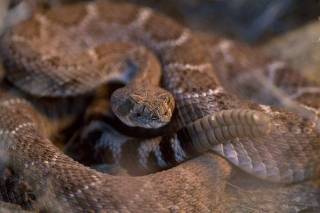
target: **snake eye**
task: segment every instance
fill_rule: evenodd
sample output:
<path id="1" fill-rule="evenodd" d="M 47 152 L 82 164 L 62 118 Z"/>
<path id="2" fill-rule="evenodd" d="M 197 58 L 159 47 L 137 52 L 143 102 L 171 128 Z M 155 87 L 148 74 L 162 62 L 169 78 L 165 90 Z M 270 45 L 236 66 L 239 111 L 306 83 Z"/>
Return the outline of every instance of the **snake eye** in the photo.
<path id="1" fill-rule="evenodd" d="M 117 110 L 120 115 L 124 115 L 128 114 L 133 110 L 134 104 L 128 99 L 126 100 L 121 104 L 119 106 Z"/>

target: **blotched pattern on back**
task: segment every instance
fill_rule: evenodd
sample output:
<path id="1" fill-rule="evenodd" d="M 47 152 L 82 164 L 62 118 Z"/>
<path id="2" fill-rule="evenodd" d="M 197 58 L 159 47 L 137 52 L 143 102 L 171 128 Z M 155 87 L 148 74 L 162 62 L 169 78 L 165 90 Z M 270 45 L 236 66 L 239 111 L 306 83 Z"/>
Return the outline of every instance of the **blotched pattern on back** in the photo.
<path id="1" fill-rule="evenodd" d="M 140 164 L 146 169 L 151 152 L 159 167 L 167 167 L 170 160 L 179 163 L 193 156 L 212 150 L 224 157 L 233 164 L 251 174 L 270 181 L 290 183 L 315 177 L 319 171 L 317 164 L 319 151 L 318 112 L 317 105 L 309 104 L 307 97 L 306 102 L 299 100 L 306 94 L 300 85 L 290 94 L 311 116 L 301 115 L 297 112 L 291 112 L 242 100 L 232 94 L 218 81 L 217 74 L 221 77 L 225 75 L 224 70 L 236 73 L 237 68 L 227 70 L 233 52 L 228 49 L 228 43 L 217 43 L 216 55 L 211 57 L 199 40 L 186 28 L 166 17 L 147 8 L 142 8 L 127 4 L 119 4 L 99 1 L 95 3 L 80 4 L 56 8 L 44 14 L 37 14 L 30 20 L 19 25 L 6 34 L 1 43 L 1 53 L 8 71 L 6 76 L 8 80 L 21 90 L 40 96 L 67 96 L 85 93 L 104 83 L 111 77 L 127 78 L 128 74 L 118 72 L 127 64 L 120 63 L 114 58 L 110 59 L 111 65 L 100 64 L 98 50 L 104 53 L 104 42 L 133 42 L 152 50 L 157 55 L 162 68 L 163 87 L 173 94 L 176 104 L 174 123 L 167 135 L 137 145 Z M 216 184 L 227 176 L 229 169 L 218 157 L 213 165 L 208 163 L 209 156 L 205 156 L 166 171 L 141 177 L 116 177 L 101 173 L 83 166 L 60 152 L 39 129 L 41 118 L 34 109 L 23 101 L 12 101 L 8 91 L 3 91 L 0 102 L 0 122 L 2 146 L 8 150 L 8 159 L 17 168 L 21 170 L 26 178 L 36 182 L 38 195 L 48 193 L 47 188 L 51 189 L 52 196 L 63 206 L 71 207 L 76 213 L 90 209 L 97 211 L 164 211 L 212 211 L 219 201 L 214 199 L 217 191 L 223 190 L 225 184 Z M 119 150 L 114 143 L 104 145 Z M 109 66 L 106 72 L 100 67 Z M 243 124 L 244 134 L 238 124 Z M 258 128 L 262 124 L 265 128 Z"/>

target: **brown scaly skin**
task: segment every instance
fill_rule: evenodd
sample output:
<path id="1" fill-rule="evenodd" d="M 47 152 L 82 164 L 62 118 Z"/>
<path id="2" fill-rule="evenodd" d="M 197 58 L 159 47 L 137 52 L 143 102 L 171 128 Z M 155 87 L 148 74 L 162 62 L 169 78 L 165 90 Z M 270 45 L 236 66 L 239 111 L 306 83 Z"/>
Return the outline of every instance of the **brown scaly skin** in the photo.
<path id="1" fill-rule="evenodd" d="M 140 88 L 135 88 L 131 86 L 120 88 L 113 92 L 111 99 L 112 107 L 113 111 L 121 121 L 129 126 L 133 127 L 154 128 L 159 128 L 169 123 L 173 114 L 174 106 L 174 100 L 173 96 L 166 91 L 160 88 L 141 84 L 139 84 Z"/>
<path id="2" fill-rule="evenodd" d="M 162 212 L 167 212 L 173 209 L 189 211 L 210 211 L 216 208 L 218 199 L 215 194 L 223 190 L 225 184 L 210 185 L 224 180 L 229 172 L 229 168 L 223 160 L 217 158 L 213 161 L 210 156 L 204 156 L 193 161 L 170 170 L 156 174 L 138 178 L 130 177 L 119 177 L 103 174 L 90 169 L 74 161 L 63 154 L 49 141 L 40 134 L 33 116 L 23 116 L 26 111 L 33 112 L 31 107 L 22 103 L 9 104 L 11 99 L 2 96 L 2 102 L 0 111 L 1 117 L 1 129 L 7 129 L 1 136 L 1 140 L 7 142 L 8 162 L 12 163 L 16 169 L 22 171 L 25 177 L 35 185 L 36 196 L 44 200 L 39 202 L 39 208 L 48 208 L 55 211 L 59 211 L 58 207 L 64 208 L 59 210 L 64 212 L 66 207 L 68 211 L 81 212 L 91 210 L 99 211 L 106 210 L 110 212 L 120 211 L 147 212 L 155 211 Z M 16 126 L 18 120 L 24 122 Z M 14 133 L 22 134 L 23 138 Z M 32 145 L 25 142 L 32 141 Z M 11 144 L 10 141 L 17 141 Z M 34 155 L 38 151 L 42 152 Z"/>
<path id="3" fill-rule="evenodd" d="M 40 95 L 70 95 L 90 90 L 101 83 L 102 72 L 90 72 L 96 64 L 89 63 L 98 55 L 94 48 L 83 52 L 81 46 L 65 46 L 78 35 L 76 43 L 91 47 L 105 42 L 105 34 L 109 32 L 110 40 L 140 42 L 153 50 L 158 54 L 163 67 L 163 86 L 173 94 L 176 101 L 177 111 L 175 119 L 177 130 L 205 116 L 226 110 L 256 110 L 269 115 L 272 126 L 270 134 L 262 137 L 241 137 L 219 144 L 211 148 L 245 171 L 272 181 L 293 182 L 313 177 L 317 174 L 317 166 L 309 161 L 316 162 L 319 136 L 312 120 L 307 122 L 301 116 L 240 100 L 226 92 L 217 80 L 210 58 L 198 39 L 193 36 L 189 30 L 161 15 L 144 8 L 140 8 L 125 4 L 121 5 L 101 2 L 96 4 L 80 5 L 55 9 L 44 15 L 37 15 L 29 21 L 16 27 L 11 33 L 6 34 L 2 43 L 2 55 L 9 72 L 6 77 L 21 89 Z M 187 170 L 180 169 L 195 162 L 195 160 L 164 172 L 137 178 L 127 177 L 113 177 L 99 173 L 83 166 L 60 153 L 38 129 L 37 122 L 31 114 L 32 108 L 19 101 L 6 101 L 5 94 L 0 102 L 1 128 L 4 130 L 1 135 L 4 147 L 8 148 L 9 161 L 29 179 L 34 180 L 39 184 L 38 193 L 44 193 L 46 188 L 53 189 L 47 194 L 56 196 L 58 202 L 68 206 L 75 211 L 84 211 L 88 209 L 114 211 L 156 211 L 161 212 L 176 211 L 213 211 L 215 207 L 215 190 L 220 191 L 221 184 L 216 184 L 220 177 L 216 178 L 220 173 L 218 168 L 212 169 L 207 160 L 204 164 L 210 167 L 205 169 L 198 165 Z M 288 142 L 295 138 L 293 145 L 301 145 L 284 161 L 285 156 L 292 148 Z M 309 128 L 297 138 L 294 130 L 301 130 L 300 125 Z M 271 144 L 271 149 L 266 149 L 256 143 L 268 144 L 269 140 L 276 142 Z M 183 146 L 189 144 L 186 140 L 181 142 Z M 76 77 L 70 77 L 70 73 L 76 73 Z M 280 143 L 280 148 L 272 146 Z M 25 70 L 31 78 L 26 77 Z M 104 65 L 97 63 L 98 68 Z M 111 70 L 115 66 L 109 65 Z"/>

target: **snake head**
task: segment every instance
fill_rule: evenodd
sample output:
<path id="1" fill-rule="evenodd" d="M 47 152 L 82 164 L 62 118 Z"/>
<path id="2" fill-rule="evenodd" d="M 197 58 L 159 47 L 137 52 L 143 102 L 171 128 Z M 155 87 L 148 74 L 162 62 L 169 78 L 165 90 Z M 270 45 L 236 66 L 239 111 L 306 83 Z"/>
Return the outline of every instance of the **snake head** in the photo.
<path id="1" fill-rule="evenodd" d="M 153 128 L 159 128 L 169 123 L 171 119 L 173 113 L 174 107 L 174 99 L 172 95 L 167 91 L 163 89 L 156 87 L 144 87 L 140 89 L 129 87 L 124 87 L 117 90 L 112 94 L 111 99 L 111 103 L 112 109 L 116 116 L 123 122 L 127 125 L 132 127 Z"/>

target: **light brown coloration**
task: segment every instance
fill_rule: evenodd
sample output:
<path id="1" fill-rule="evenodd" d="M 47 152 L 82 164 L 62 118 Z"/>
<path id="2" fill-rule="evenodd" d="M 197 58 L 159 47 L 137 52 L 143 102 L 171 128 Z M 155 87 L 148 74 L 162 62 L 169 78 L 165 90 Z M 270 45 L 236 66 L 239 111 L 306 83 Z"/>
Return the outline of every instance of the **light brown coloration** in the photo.
<path id="1" fill-rule="evenodd" d="M 190 140 L 193 145 L 198 152 L 201 153 L 211 148 L 215 145 L 237 139 L 242 138 L 252 138 L 253 140 L 262 136 L 270 134 L 270 119 L 264 114 L 258 111 L 250 110 L 223 110 L 212 115 L 205 116 L 186 126 L 181 130 L 184 134 L 189 136 L 184 140 Z"/>
<path id="2" fill-rule="evenodd" d="M 252 99 L 262 104 L 259 105 L 260 110 L 267 114 L 271 120 L 272 124 L 270 134 L 254 139 L 247 138 L 228 141 L 230 142 L 215 146 L 213 150 L 244 170 L 263 179 L 276 182 L 295 182 L 318 177 L 320 168 L 316 165 L 319 159 L 320 146 L 319 133 L 319 106 L 320 100 L 315 88 L 320 88 L 318 83 L 309 79 L 290 67 L 284 61 L 279 61 L 266 57 L 260 52 L 245 45 L 234 41 L 217 38 L 206 40 L 212 47 L 210 50 L 212 61 L 220 70 L 217 74 L 221 80 L 222 84 L 227 90 L 245 98 Z M 287 109 L 279 109 L 278 106 L 284 107 Z M 314 88 L 312 91 L 304 88 Z"/>
<path id="3" fill-rule="evenodd" d="M 99 21 L 98 8 L 93 5 L 88 5 L 78 12 L 88 12 L 83 21 L 73 28 L 65 29 L 49 18 L 40 14 L 36 14 L 32 23 L 26 23 L 24 27 L 31 31 L 30 25 L 38 27 L 38 38 L 34 38 L 31 32 L 23 31 L 21 35 L 17 32 L 11 36 L 7 34 L 3 40 L 2 47 L 6 53 L 2 55 L 6 64 L 18 71 L 8 75 L 8 79 L 21 89 L 35 96 L 46 97 L 64 97 L 80 95 L 87 93 L 104 84 L 113 81 L 120 81 L 128 83 L 127 87 L 117 90 L 112 97 L 112 108 L 117 116 L 125 123 L 130 126 L 138 126 L 148 128 L 158 128 L 168 123 L 171 119 L 174 108 L 174 99 L 170 93 L 159 87 L 161 76 L 161 67 L 156 57 L 145 48 L 134 43 L 125 38 L 116 43 L 109 41 L 107 35 L 104 39 L 99 33 L 92 35 L 90 31 L 91 23 L 97 21 L 96 25 L 103 25 L 106 34 L 114 28 Z M 13 51 L 23 45 L 31 53 L 23 57 L 25 51 Z M 127 29 L 136 28 L 139 23 L 133 23 Z M 29 72 L 28 76 L 23 75 L 24 71 Z M 10 56 L 16 59 L 12 60 L 6 57 Z M 37 72 L 31 72 L 34 68 Z"/>
<path id="4" fill-rule="evenodd" d="M 50 52 L 50 48 L 65 50 L 65 46 L 58 42 L 68 42 L 77 34 L 80 39 L 75 41 L 81 45 L 74 45 L 71 54 L 62 57 L 70 56 L 70 62 L 81 49 L 82 45 L 102 43 L 106 41 L 105 34 L 112 32 L 106 40 L 120 42 L 132 40 L 148 47 L 158 55 L 163 68 L 163 86 L 174 94 L 177 107 L 176 128 L 179 129 L 205 116 L 213 115 L 223 110 L 254 110 L 269 114 L 272 128 L 269 135 L 231 140 L 211 148 L 235 165 L 249 173 L 268 180 L 282 182 L 294 182 L 317 176 L 319 167 L 317 165 L 319 146 L 319 134 L 311 121 L 296 114 L 243 101 L 225 91 L 217 80 L 216 74 L 225 69 L 227 64 L 226 60 L 217 61 L 212 67 L 209 56 L 197 38 L 188 30 L 171 20 L 148 9 L 136 7 L 128 4 L 119 4 L 98 2 L 57 8 L 43 15 L 35 15 L 30 21 L 18 26 L 4 37 L 2 53 L 9 71 L 7 77 L 17 86 L 27 91 L 39 83 L 49 91 L 58 91 L 52 82 L 59 81 L 61 77 L 51 76 L 53 68 L 60 68 L 62 78 L 70 76 L 68 63 L 61 64 L 54 52 Z M 220 159 L 212 167 L 212 162 L 205 161 L 205 169 L 194 160 L 167 171 L 137 178 L 127 177 L 112 177 L 87 168 L 62 154 L 51 143 L 38 129 L 34 118 L 28 114 L 34 111 L 31 107 L 14 105 L 10 108 L 1 105 L 0 112 L 0 121 L 2 145 L 9 149 L 9 160 L 30 180 L 37 180 L 38 185 L 37 192 L 41 193 L 49 183 L 58 201 L 71 207 L 77 212 L 88 209 L 114 211 L 196 211 L 204 212 L 214 210 L 216 203 L 216 191 L 223 190 L 223 184 L 215 184 L 220 173 L 224 178 L 228 171 L 221 173 L 222 165 Z M 294 130 L 303 126 L 308 127 L 310 131 L 297 135 Z M 15 72 L 15 68 L 25 68 L 34 79 L 28 79 L 22 71 Z M 74 91 L 73 84 L 66 85 L 62 84 L 62 92 Z M 89 58 L 84 57 L 85 62 L 80 70 L 85 72 L 84 67 L 90 67 Z M 86 82 L 86 77 L 77 73 L 78 82 Z M 38 66 L 48 68 L 45 73 L 37 73 Z M 40 64 L 41 59 L 49 64 Z M 81 31 L 73 26 L 83 27 Z M 216 54 L 217 58 L 224 54 Z M 220 68 L 218 72 L 213 67 Z M 229 122 L 219 122 L 220 125 Z M 221 48 L 225 51 L 226 45 Z M 29 170 L 23 170 L 26 166 Z M 90 87 L 95 87 L 90 83 Z"/>
<path id="5" fill-rule="evenodd" d="M 39 208 L 52 208 L 56 211 L 60 211 L 54 203 L 55 199 L 61 207 L 67 207 L 68 211 L 78 212 L 82 212 L 90 209 L 96 211 L 107 210 L 111 212 L 122 211 L 130 211 L 141 212 L 157 210 L 166 212 L 173 208 L 189 211 L 193 211 L 203 209 L 200 211 L 209 211 L 214 208 L 218 204 L 214 202 L 216 192 L 223 190 L 223 185 L 215 186 L 210 186 L 210 182 L 222 181 L 229 171 L 222 168 L 226 165 L 221 159 L 209 167 L 210 156 L 204 157 L 184 165 L 179 166 L 173 170 L 139 178 L 129 177 L 118 177 L 100 173 L 84 166 L 74 161 L 60 152 L 52 143 L 40 134 L 35 120 L 31 120 L 31 118 L 24 115 L 24 110 L 32 111 L 34 110 L 25 104 L 24 108 L 11 106 L 11 107 L 0 106 L 0 116 L 7 122 L 1 122 L 1 140 L 6 142 L 5 146 L 8 151 L 9 161 L 11 165 L 23 172 L 27 180 L 31 181 L 36 190 L 36 195 L 40 197 L 44 195 L 45 203 L 39 203 Z M 176 191 L 163 191 L 163 187 Z M 176 181 L 183 182 L 183 185 L 176 185 Z M 185 200 L 190 200 L 189 204 L 185 203 Z M 185 189 L 191 193 L 185 193 Z M 203 201 L 207 205 L 202 205 Z"/>

